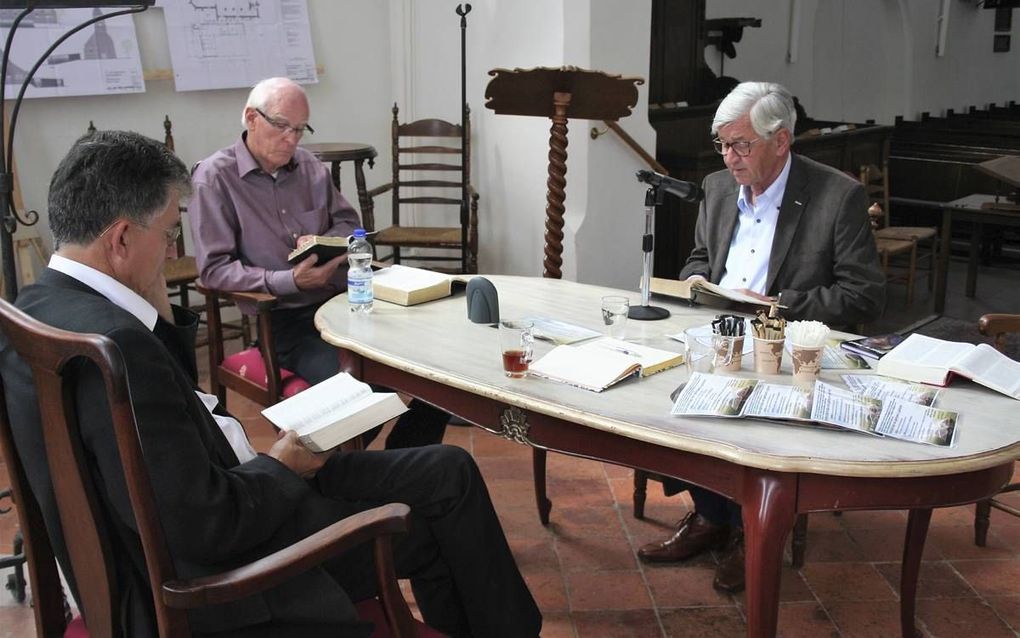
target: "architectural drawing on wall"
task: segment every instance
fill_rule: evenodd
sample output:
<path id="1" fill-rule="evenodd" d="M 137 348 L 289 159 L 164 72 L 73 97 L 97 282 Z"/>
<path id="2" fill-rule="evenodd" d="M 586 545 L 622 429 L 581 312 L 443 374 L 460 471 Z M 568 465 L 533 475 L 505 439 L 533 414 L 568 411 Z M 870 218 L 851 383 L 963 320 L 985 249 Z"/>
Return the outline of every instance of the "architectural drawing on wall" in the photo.
<path id="1" fill-rule="evenodd" d="M 132 16 L 120 16 L 99 22 L 73 35 L 56 49 L 37 70 L 25 94 L 27 98 L 144 92 L 145 87 Z M 28 15 L 21 23 L 14 37 L 6 79 L 6 96 L 15 96 L 30 69 L 49 46 L 66 32 L 94 17 L 114 10 L 90 9 L 38 9 Z M 10 27 L 20 10 L 0 10 L 0 41 L 6 41 Z"/>
<path id="2" fill-rule="evenodd" d="M 163 7 L 176 87 L 177 91 L 249 87 L 261 79 L 273 76 L 286 76 L 300 83 L 317 83 L 317 76 L 310 32 L 306 0 L 161 0 L 158 5 Z"/>

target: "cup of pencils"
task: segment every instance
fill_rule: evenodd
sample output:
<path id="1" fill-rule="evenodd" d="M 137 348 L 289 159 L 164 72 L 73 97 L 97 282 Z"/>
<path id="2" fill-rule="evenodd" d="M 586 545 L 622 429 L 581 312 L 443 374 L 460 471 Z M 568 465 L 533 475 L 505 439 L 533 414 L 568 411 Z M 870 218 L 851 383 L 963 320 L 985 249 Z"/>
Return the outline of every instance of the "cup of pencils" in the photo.
<path id="1" fill-rule="evenodd" d="M 791 357 L 793 365 L 793 371 L 794 383 L 804 385 L 809 384 L 813 385 L 820 372 L 824 347 L 830 330 L 824 323 L 813 321 L 793 321 L 788 324 L 786 331 L 787 337 L 791 342 Z"/>
<path id="2" fill-rule="evenodd" d="M 714 353 L 713 367 L 716 372 L 734 372 L 740 370 L 742 363 L 742 356 L 745 326 L 743 317 L 736 315 L 717 315 L 716 319 L 712 321 L 713 335 L 712 341 Z"/>
<path id="3" fill-rule="evenodd" d="M 786 334 L 786 320 L 776 314 L 774 306 L 771 312 L 760 310 L 751 322 L 753 341 L 754 365 L 755 372 L 759 374 L 779 374 L 784 349 Z"/>

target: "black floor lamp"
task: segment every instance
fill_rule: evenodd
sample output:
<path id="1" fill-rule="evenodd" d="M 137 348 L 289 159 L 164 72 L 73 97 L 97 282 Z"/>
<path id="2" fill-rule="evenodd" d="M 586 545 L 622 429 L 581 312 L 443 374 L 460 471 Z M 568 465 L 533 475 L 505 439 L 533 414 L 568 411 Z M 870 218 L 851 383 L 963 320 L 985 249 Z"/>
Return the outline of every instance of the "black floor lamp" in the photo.
<path id="1" fill-rule="evenodd" d="M 126 7 L 125 9 L 94 17 L 66 32 L 47 49 L 27 72 L 15 99 L 11 114 L 9 130 L 5 130 L 5 124 L 0 117 L 0 221 L 0 252 L 2 256 L 2 271 L 5 299 L 13 301 L 17 293 L 17 284 L 15 262 L 13 251 L 13 236 L 19 223 L 28 227 L 38 222 L 38 213 L 29 210 L 24 220 L 20 218 L 13 205 L 13 176 L 11 167 L 13 162 L 13 143 L 17 119 L 23 97 L 37 70 L 68 37 L 95 23 L 109 18 L 143 11 L 153 4 L 154 0 L 94 0 L 88 1 L 74 0 L 56 1 L 34 0 L 0 0 L 0 9 L 22 9 L 12 23 L 3 47 L 2 65 L 0 69 L 0 104 L 5 104 L 9 54 L 16 31 L 23 20 L 36 9 L 54 9 L 110 7 Z"/>

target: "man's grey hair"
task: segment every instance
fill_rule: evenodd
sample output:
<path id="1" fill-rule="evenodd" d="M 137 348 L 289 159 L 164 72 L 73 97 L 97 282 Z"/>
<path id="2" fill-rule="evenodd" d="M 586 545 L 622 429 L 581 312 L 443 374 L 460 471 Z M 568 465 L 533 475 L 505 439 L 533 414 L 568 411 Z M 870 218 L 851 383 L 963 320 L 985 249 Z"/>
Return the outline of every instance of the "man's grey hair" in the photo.
<path id="1" fill-rule="evenodd" d="M 255 84 L 249 94 L 241 116 L 242 127 L 246 127 L 245 113 L 248 108 L 257 109 L 268 114 L 276 99 L 279 90 L 285 87 L 295 87 L 304 95 L 304 88 L 299 84 L 286 77 L 273 77 L 262 80 Z"/>
<path id="2" fill-rule="evenodd" d="M 792 94 L 780 84 L 764 82 L 744 82 L 737 85 L 722 101 L 716 111 L 711 130 L 714 136 L 720 128 L 735 121 L 748 114 L 754 131 L 762 138 L 766 139 L 785 127 L 793 137 L 797 117 Z"/>
<path id="3" fill-rule="evenodd" d="M 110 130 L 92 133 L 79 138 L 58 166 L 51 180 L 48 201 L 50 227 L 56 249 L 65 244 L 88 245 L 118 219 L 126 219 L 146 226 L 167 207 L 170 201 L 190 196 L 191 188 L 189 171 L 182 161 L 162 143 L 134 132 Z"/>

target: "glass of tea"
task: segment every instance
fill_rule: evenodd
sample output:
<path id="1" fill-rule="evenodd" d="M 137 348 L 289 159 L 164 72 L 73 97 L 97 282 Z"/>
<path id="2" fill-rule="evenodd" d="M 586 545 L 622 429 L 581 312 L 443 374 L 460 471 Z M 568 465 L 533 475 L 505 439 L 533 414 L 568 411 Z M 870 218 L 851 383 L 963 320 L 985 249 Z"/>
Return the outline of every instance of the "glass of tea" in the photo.
<path id="1" fill-rule="evenodd" d="M 498 328 L 504 373 L 510 378 L 521 378 L 526 376 L 533 352 L 533 322 L 524 320 L 509 320 L 500 322 Z"/>

